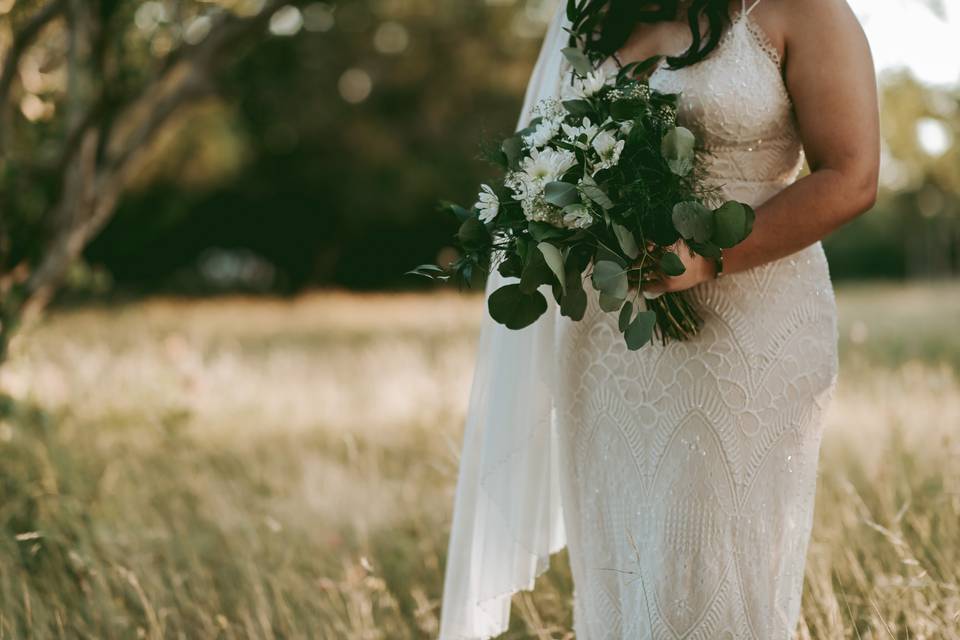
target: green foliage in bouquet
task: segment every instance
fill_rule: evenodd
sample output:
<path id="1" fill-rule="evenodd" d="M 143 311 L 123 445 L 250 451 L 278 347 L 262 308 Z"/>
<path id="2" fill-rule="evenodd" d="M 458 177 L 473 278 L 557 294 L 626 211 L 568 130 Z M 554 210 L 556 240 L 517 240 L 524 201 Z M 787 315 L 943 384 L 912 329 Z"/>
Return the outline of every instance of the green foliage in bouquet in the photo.
<path id="1" fill-rule="evenodd" d="M 584 317 L 588 301 L 584 280 L 588 279 L 602 311 L 615 312 L 629 350 L 639 349 L 657 335 L 663 341 L 688 339 L 699 331 L 703 321 L 685 292 L 666 293 L 652 298 L 643 295 L 644 275 L 675 276 L 684 273 L 684 264 L 677 252 L 685 249 L 710 258 L 742 241 L 751 231 L 755 212 L 747 205 L 732 201 L 722 202 L 715 189 L 707 187 L 698 169 L 695 134 L 677 124 L 678 95 L 655 92 L 643 77 L 658 63 L 659 57 L 624 66 L 610 78 L 575 45 L 563 51 L 572 69 L 562 97 L 539 102 L 529 126 L 503 141 L 489 156 L 504 170 L 503 180 L 492 186 L 483 185 L 476 204 L 470 210 L 448 202 L 443 207 L 462 221 L 456 238 L 462 256 L 445 268 L 426 264 L 408 272 L 442 280 L 456 278 L 469 283 L 479 268 L 517 279 L 490 294 L 487 307 L 493 319 L 511 329 L 521 329 L 535 322 L 549 307 L 540 287 L 548 286 L 563 315 L 577 321 Z"/>

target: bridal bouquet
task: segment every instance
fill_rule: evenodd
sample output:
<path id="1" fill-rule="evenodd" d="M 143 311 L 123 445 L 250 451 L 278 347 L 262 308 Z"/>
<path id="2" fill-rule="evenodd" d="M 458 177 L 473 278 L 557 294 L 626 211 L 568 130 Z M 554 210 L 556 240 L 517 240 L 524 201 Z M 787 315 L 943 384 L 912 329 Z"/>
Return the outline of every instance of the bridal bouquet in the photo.
<path id="1" fill-rule="evenodd" d="M 580 321 L 587 306 L 586 279 L 602 310 L 615 313 L 629 350 L 639 349 L 656 335 L 665 343 L 670 339 L 684 340 L 698 333 L 703 321 L 685 292 L 644 295 L 643 284 L 648 274 L 677 276 L 686 268 L 677 252 L 687 250 L 710 258 L 742 241 L 751 231 L 755 212 L 747 205 L 735 201 L 721 202 L 715 190 L 706 187 L 698 170 L 694 134 L 676 123 L 678 95 L 656 92 L 641 75 L 658 61 L 654 59 L 625 66 L 615 76 L 595 67 L 576 46 L 563 50 L 573 70 L 561 97 L 540 102 L 528 127 L 503 141 L 490 156 L 505 171 L 502 180 L 492 185 L 483 184 L 476 203 L 470 210 L 448 202 L 443 207 L 461 220 L 457 237 L 460 258 L 445 267 L 424 264 L 409 272 L 441 280 L 456 278 L 469 283 L 479 268 L 519 279 L 490 293 L 487 309 L 494 320 L 514 330 L 529 326 L 548 309 L 541 287 L 548 284 L 563 316 Z"/>

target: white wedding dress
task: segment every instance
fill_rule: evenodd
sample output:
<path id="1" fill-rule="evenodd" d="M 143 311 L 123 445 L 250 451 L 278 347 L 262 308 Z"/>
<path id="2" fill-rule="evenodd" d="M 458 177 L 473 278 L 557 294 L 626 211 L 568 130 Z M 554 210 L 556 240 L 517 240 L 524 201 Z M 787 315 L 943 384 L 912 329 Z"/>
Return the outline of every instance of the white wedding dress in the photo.
<path id="1" fill-rule="evenodd" d="M 444 640 L 488 639 L 507 629 L 511 594 L 532 587 L 534 578 L 547 568 L 550 554 L 567 545 L 575 584 L 574 623 L 577 640 L 788 640 L 797 623 L 812 516 L 823 413 L 833 393 L 838 373 L 836 307 L 825 255 L 819 241 L 791 256 L 696 286 L 689 293 L 706 320 L 701 333 L 691 340 L 627 351 L 614 314 L 601 312 L 593 294 L 582 322 L 561 317 L 551 299 L 548 315 L 523 331 L 510 331 L 485 319 L 466 428 L 445 583 L 440 637 Z M 777 53 L 750 15 L 753 6 L 738 11 L 719 45 L 705 61 L 676 71 L 661 65 L 649 80 L 655 89 L 682 94 L 678 121 L 696 134 L 708 172 L 725 197 L 758 206 L 795 180 L 802 166 L 802 147 Z M 549 32 L 527 96 L 524 119 L 534 98 L 556 92 L 551 80 L 567 69 L 557 54 L 563 38 L 559 13 Z M 487 294 L 504 281 L 493 273 Z"/>
<path id="2" fill-rule="evenodd" d="M 806 552 L 811 526 L 823 413 L 833 391 L 837 372 L 836 306 L 824 253 L 819 242 L 791 256 L 697 286 L 689 292 L 706 319 L 702 333 L 692 341 L 627 351 L 613 314 L 602 313 L 593 297 L 583 322 L 562 322 L 558 338 L 561 411 L 557 431 L 565 474 L 561 474 L 562 502 L 575 587 L 575 627 L 578 640 L 700 639 L 705 640 L 786 640 L 792 637 L 798 619 Z M 678 120 L 698 136 L 711 180 L 722 186 L 724 196 L 756 206 L 795 180 L 802 164 L 802 151 L 789 97 L 782 81 L 778 55 L 749 13 L 753 6 L 737 14 L 718 48 L 702 63 L 678 70 L 660 66 L 651 78 L 651 86 L 662 91 L 683 93 Z"/>

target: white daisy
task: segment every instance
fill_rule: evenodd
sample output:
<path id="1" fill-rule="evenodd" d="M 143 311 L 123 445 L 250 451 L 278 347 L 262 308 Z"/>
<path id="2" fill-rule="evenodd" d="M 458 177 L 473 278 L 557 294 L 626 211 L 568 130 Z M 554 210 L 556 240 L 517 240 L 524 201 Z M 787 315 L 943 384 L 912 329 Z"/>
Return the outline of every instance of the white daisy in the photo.
<path id="1" fill-rule="evenodd" d="M 563 97 L 568 100 L 573 99 L 586 99 L 595 95 L 607 84 L 609 77 L 607 70 L 602 67 L 590 73 L 585 78 L 574 77 L 572 83 L 568 82 L 564 84 Z"/>
<path id="2" fill-rule="evenodd" d="M 596 136 L 599 130 L 597 126 L 592 123 L 589 118 L 584 117 L 581 127 L 563 124 L 562 128 L 569 142 L 583 149 L 587 149 L 591 140 Z M 580 141 L 579 138 L 586 133 L 586 143 Z"/>
<path id="3" fill-rule="evenodd" d="M 577 161 L 575 154 L 566 150 L 556 150 L 549 147 L 542 150 L 532 149 L 529 156 L 522 161 L 521 166 L 523 170 L 530 178 L 533 183 L 538 183 L 541 191 L 544 184 L 559 180 L 566 172 L 576 165 Z"/>
<path id="4" fill-rule="evenodd" d="M 618 141 L 614 135 L 605 130 L 595 137 L 592 144 L 594 149 L 600 157 L 600 164 L 596 167 L 596 171 L 609 168 L 615 166 L 619 161 L 620 156 L 625 145 L 625 140 Z"/>
<path id="5" fill-rule="evenodd" d="M 527 135 L 523 138 L 528 147 L 539 149 L 547 145 L 559 131 L 560 125 L 559 121 L 545 119 L 536 126 L 533 132 Z"/>
<path id="6" fill-rule="evenodd" d="M 500 202 L 496 194 L 490 186 L 482 183 L 480 192 L 478 196 L 478 201 L 474 206 L 479 212 L 479 219 L 484 223 L 489 223 L 498 215 Z"/>

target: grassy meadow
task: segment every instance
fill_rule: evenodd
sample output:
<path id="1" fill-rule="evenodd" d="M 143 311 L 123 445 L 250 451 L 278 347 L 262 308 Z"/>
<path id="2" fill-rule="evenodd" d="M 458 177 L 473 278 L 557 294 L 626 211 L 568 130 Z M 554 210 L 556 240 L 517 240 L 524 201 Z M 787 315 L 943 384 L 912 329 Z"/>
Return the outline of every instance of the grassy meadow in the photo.
<path id="1" fill-rule="evenodd" d="M 0 526 L 0 639 L 37 638 L 410 639 L 435 637 L 453 490 L 482 300 L 449 294 L 360 295 L 329 292 L 283 301 L 233 297 L 198 301 L 161 299 L 58 311 L 20 337 L 0 377 Z M 842 337 L 841 382 L 827 421 L 800 639 L 960 639 L 960 283 L 838 286 Z M 517 595 L 510 638 L 570 638 L 570 577 L 561 553 L 534 593 Z"/>

